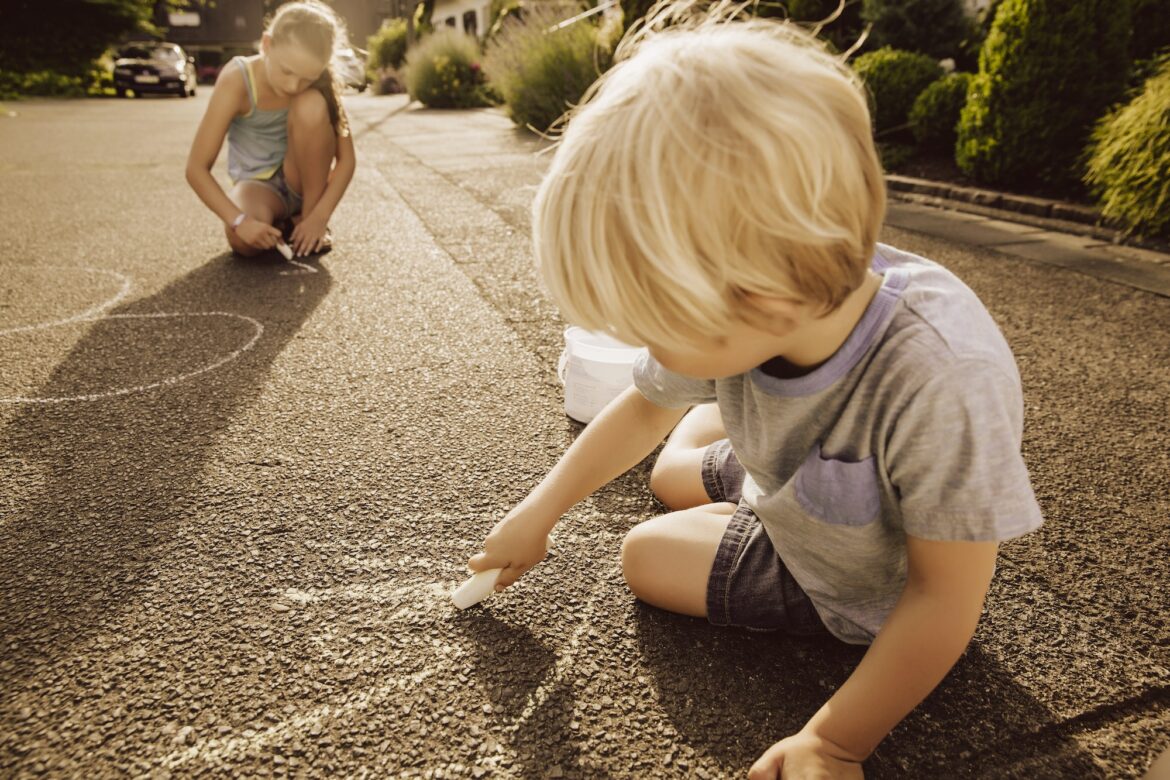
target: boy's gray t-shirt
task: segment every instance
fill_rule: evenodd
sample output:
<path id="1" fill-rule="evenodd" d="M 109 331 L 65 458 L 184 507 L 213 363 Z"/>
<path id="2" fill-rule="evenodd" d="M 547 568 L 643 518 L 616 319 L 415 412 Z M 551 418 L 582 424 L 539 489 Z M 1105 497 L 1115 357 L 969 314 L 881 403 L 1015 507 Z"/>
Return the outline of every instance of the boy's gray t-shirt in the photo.
<path id="1" fill-rule="evenodd" d="M 730 443 L 747 474 L 742 499 L 756 513 L 785 565 L 810 598 L 831 633 L 848 643 L 871 643 L 899 597 L 906 580 L 906 534 L 929 540 L 980 541 L 1011 539 L 1041 526 L 1042 518 L 1021 453 L 1023 405 L 1020 377 L 1008 345 L 984 306 L 967 286 L 939 264 L 880 244 L 872 266 L 885 280 L 846 342 L 824 365 L 797 379 L 777 379 L 759 369 L 720 380 L 697 380 L 668 371 L 645 352 L 634 367 L 635 386 L 653 403 L 667 408 L 717 401 Z"/>

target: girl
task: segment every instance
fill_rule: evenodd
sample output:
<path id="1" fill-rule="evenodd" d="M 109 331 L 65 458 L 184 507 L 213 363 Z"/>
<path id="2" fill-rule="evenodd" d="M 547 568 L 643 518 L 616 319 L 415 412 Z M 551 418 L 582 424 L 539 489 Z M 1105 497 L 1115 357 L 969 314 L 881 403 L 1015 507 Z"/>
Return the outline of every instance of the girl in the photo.
<path id="1" fill-rule="evenodd" d="M 206 206 L 223 220 L 230 249 L 247 257 L 275 247 L 282 237 L 281 224 L 292 223 L 290 243 L 296 255 L 326 252 L 332 247 L 327 223 L 353 176 L 356 160 L 347 118 L 338 96 L 339 90 L 329 66 L 336 48 L 347 39 L 342 25 L 331 9 L 315 0 L 302 0 L 281 6 L 262 35 L 260 55 L 234 58 L 220 73 L 209 104 L 195 136 L 186 167 L 186 179 Z M 228 170 L 234 186 L 226 195 L 211 172 L 226 134 L 228 141 Z"/>

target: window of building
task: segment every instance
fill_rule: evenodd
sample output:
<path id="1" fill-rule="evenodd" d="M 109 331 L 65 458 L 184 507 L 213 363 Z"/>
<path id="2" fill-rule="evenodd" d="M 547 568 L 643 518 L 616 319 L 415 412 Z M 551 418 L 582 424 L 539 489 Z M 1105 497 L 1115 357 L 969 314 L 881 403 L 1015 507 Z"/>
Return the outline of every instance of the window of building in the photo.
<path id="1" fill-rule="evenodd" d="M 473 10 L 463 13 L 463 28 L 466 33 L 473 35 L 477 35 L 477 13 Z"/>

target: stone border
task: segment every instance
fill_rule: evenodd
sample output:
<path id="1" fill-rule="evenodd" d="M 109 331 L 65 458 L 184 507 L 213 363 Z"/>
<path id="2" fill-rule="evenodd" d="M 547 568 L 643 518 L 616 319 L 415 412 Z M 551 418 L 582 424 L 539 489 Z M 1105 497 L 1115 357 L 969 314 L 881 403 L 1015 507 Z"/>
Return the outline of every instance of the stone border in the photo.
<path id="1" fill-rule="evenodd" d="M 1009 218 L 1014 221 L 1049 229 L 1094 238 L 1113 244 L 1126 244 L 1162 252 L 1170 251 L 1170 246 L 1165 242 L 1140 238 L 1128 235 L 1115 224 L 1111 223 L 1095 208 L 1061 201 L 1013 194 L 887 173 L 885 179 L 891 195 L 899 198 L 992 217 Z"/>

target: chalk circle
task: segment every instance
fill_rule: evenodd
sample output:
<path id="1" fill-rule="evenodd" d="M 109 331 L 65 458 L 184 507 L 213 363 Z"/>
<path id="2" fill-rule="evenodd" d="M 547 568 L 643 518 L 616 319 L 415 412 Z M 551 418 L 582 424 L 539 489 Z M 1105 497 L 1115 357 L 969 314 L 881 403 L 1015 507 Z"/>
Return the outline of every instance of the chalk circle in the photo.
<path id="1" fill-rule="evenodd" d="M 55 327 L 98 318 L 107 310 L 127 296 L 132 286 L 131 278 L 121 273 L 111 270 L 89 267 L 26 265 L 5 266 L 5 269 L 15 268 L 24 270 L 77 272 L 104 275 L 121 282 L 120 289 L 110 298 L 83 311 L 65 318 L 6 328 L 0 328 L 0 335 L 5 335 Z"/>
<path id="2" fill-rule="evenodd" d="M 79 322 L 99 322 L 118 319 L 151 319 L 213 317 L 231 318 L 244 321 L 252 326 L 253 334 L 244 345 L 196 370 L 147 384 L 120 388 L 85 395 L 45 397 L 0 397 L 0 404 L 46 404 L 79 401 L 91 401 L 144 392 L 164 387 L 172 386 L 213 370 L 235 359 L 255 345 L 264 330 L 263 325 L 255 319 L 247 316 L 228 312 L 173 312 L 168 313 L 119 314 L 85 317 L 76 316 L 66 320 L 34 326 L 38 328 L 59 327 Z M 18 331 L 0 331 L 1 335 Z M 25 327 L 17 330 L 30 330 L 34 327 Z"/>

